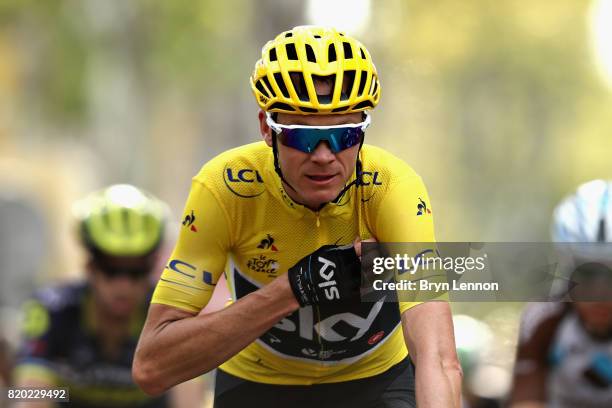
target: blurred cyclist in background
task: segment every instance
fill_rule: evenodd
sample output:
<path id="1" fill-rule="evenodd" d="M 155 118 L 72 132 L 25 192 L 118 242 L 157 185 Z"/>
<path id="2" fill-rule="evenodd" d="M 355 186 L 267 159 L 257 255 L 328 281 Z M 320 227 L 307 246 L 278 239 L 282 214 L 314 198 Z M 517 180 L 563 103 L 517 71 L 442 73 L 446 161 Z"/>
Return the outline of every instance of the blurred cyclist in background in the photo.
<path id="1" fill-rule="evenodd" d="M 136 342 L 144 321 L 152 287 L 151 273 L 155 268 L 159 250 L 164 234 L 164 224 L 168 213 L 166 205 L 151 195 L 131 185 L 114 185 L 89 195 L 75 204 L 74 209 L 82 242 L 88 253 L 86 268 L 87 278 L 85 282 L 40 290 L 24 306 L 23 342 L 14 373 L 15 387 L 69 387 L 70 403 L 60 406 L 85 407 L 170 407 L 167 394 L 153 399 L 143 393 L 132 381 L 131 368 Z M 32 406 L 41 407 L 43 403 L 35 402 Z M 19 407 L 27 407 L 29 403 L 21 403 Z"/>
<path id="2" fill-rule="evenodd" d="M 580 186 L 576 193 L 565 199 L 555 210 L 553 238 L 558 243 L 592 243 L 588 245 L 563 244 L 566 250 L 570 248 L 574 266 L 570 281 L 575 287 L 568 287 L 569 299 L 579 301 L 563 303 L 540 303 L 530 304 L 523 313 L 511 401 L 513 408 L 557 407 L 570 408 L 612 407 L 612 298 L 610 294 L 612 283 L 610 243 L 612 239 L 612 182 L 596 180 Z"/>

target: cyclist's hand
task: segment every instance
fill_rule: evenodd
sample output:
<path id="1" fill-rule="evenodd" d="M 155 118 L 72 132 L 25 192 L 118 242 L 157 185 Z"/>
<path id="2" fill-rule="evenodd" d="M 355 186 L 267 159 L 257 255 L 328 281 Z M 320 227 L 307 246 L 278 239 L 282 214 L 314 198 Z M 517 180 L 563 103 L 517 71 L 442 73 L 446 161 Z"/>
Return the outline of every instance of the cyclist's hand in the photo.
<path id="1" fill-rule="evenodd" d="M 358 236 L 354 240 L 353 244 L 356 253 L 359 258 L 361 259 L 362 255 L 362 242 L 377 242 L 375 238 L 370 238 L 363 240 Z"/>
<path id="2" fill-rule="evenodd" d="M 302 307 L 308 305 L 338 304 L 359 299 L 359 290 L 361 283 L 361 263 L 352 245 L 342 246 L 326 245 L 300 260 L 288 270 L 288 276 L 291 287 L 296 298 Z"/>
<path id="3" fill-rule="evenodd" d="M 376 281 L 381 280 L 387 282 L 392 282 L 394 278 L 393 271 L 390 270 L 382 274 L 375 274 L 373 266 L 376 258 L 387 258 L 391 256 L 386 247 L 373 238 L 362 240 L 358 236 L 354 242 L 355 250 L 361 261 L 362 265 L 362 284 L 360 293 L 362 302 L 378 302 L 382 297 L 387 296 L 387 299 L 395 299 L 395 293 L 388 290 L 378 291 L 374 289 Z M 364 247 L 363 243 L 367 243 Z"/>

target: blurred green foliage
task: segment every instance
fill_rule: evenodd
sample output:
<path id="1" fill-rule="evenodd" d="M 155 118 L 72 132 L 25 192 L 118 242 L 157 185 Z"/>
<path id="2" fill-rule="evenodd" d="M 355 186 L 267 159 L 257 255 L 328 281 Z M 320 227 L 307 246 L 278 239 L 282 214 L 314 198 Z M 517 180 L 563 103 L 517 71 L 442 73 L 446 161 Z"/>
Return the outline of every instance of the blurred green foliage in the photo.
<path id="1" fill-rule="evenodd" d="M 86 57 L 89 44 L 79 34 L 78 28 L 75 23 L 75 17 L 66 9 L 67 2 L 54 0 L 41 2 L 32 0 L 6 0 L 0 4 L 0 37 L 7 37 L 19 51 L 19 55 L 23 60 L 25 75 L 28 81 L 22 85 L 24 92 L 32 93 L 34 97 L 23 104 L 40 104 L 50 117 L 58 116 L 63 119 L 77 119 L 84 114 L 87 101 L 83 91 Z"/>
<path id="2" fill-rule="evenodd" d="M 433 2 L 403 1 L 394 13 L 386 13 L 384 22 L 397 28 L 391 37 L 391 52 L 382 71 L 384 105 L 394 104 L 381 121 L 386 122 L 404 118 L 400 125 L 407 128 L 403 144 L 387 139 L 384 143 L 414 164 L 430 183 L 433 205 L 438 208 L 438 238 L 444 240 L 478 239 L 483 240 L 547 240 L 549 215 L 555 203 L 579 183 L 588 179 L 611 176 L 606 157 L 612 145 L 602 129 L 612 130 L 608 112 L 610 93 L 596 72 L 589 40 L 588 1 L 542 1 L 528 5 L 519 0 L 501 2 L 488 0 L 456 2 L 449 0 L 439 0 Z M 393 83 L 391 99 L 385 84 Z M 394 77 L 384 76 L 391 67 Z"/>
<path id="3" fill-rule="evenodd" d="M 39 104 L 46 118 L 52 120 L 85 121 L 89 101 L 87 80 L 96 81 L 88 76 L 99 55 L 109 54 L 115 58 L 125 58 L 155 98 L 155 89 L 160 86 L 172 86 L 195 97 L 208 92 L 218 92 L 245 77 L 241 64 L 222 64 L 245 35 L 249 25 L 251 2 L 238 0 L 216 1 L 112 1 L 98 2 L 94 0 L 80 1 L 60 0 L 38 1 L 6 0 L 0 7 L 0 37 L 5 37 L 18 48 L 25 80 L 22 85 L 26 95 L 24 110 Z M 234 55 L 237 62 L 244 61 L 239 55 Z"/>

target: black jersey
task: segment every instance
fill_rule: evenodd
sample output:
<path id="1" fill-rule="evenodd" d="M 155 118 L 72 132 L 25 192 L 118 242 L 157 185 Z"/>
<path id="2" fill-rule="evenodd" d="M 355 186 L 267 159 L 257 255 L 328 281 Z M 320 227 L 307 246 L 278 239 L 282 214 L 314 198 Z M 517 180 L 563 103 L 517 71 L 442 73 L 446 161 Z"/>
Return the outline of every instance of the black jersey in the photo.
<path id="1" fill-rule="evenodd" d="M 131 372 L 132 362 L 139 334 L 143 325 L 149 298 L 142 304 L 141 309 L 131 328 L 130 333 L 121 346 L 120 352 L 115 358 L 110 359 L 102 353 L 100 344 L 96 335 L 95 320 L 93 316 L 93 299 L 87 284 L 75 284 L 54 288 L 49 288 L 38 291 L 33 298 L 25 304 L 24 336 L 15 373 L 17 377 L 40 378 L 58 387 L 69 387 L 70 403 L 61 406 L 80 407 L 135 407 L 158 408 L 167 406 L 166 396 L 152 398 L 143 393 L 132 379 Z"/>

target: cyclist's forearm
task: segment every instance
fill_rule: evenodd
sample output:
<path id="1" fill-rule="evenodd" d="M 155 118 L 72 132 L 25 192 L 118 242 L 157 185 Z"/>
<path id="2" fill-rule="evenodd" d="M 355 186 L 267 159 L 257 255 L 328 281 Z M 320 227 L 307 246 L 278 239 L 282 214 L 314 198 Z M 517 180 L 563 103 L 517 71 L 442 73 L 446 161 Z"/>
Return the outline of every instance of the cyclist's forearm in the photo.
<path id="1" fill-rule="evenodd" d="M 133 369 L 134 377 L 144 391 L 153 394 L 161 393 L 170 387 L 214 369 L 240 351 L 287 315 L 296 310 L 299 306 L 290 288 L 285 274 L 265 287 L 242 298 L 228 308 L 209 314 L 188 317 L 163 324 L 158 327 L 145 327 L 136 352 Z"/>
<path id="2" fill-rule="evenodd" d="M 461 367 L 455 351 L 451 313 L 449 305 L 444 302 L 427 302 L 415 306 L 405 311 L 402 315 L 402 321 L 405 339 L 412 359 L 416 367 L 416 393 L 417 405 L 421 408 L 438 408 L 461 407 Z"/>
<path id="3" fill-rule="evenodd" d="M 416 387 L 417 406 L 425 408 L 441 407 L 461 407 L 461 372 L 460 367 L 453 363 L 445 363 L 443 359 L 431 357 L 430 359 L 425 357 L 417 359 L 416 366 L 417 366 Z"/>

